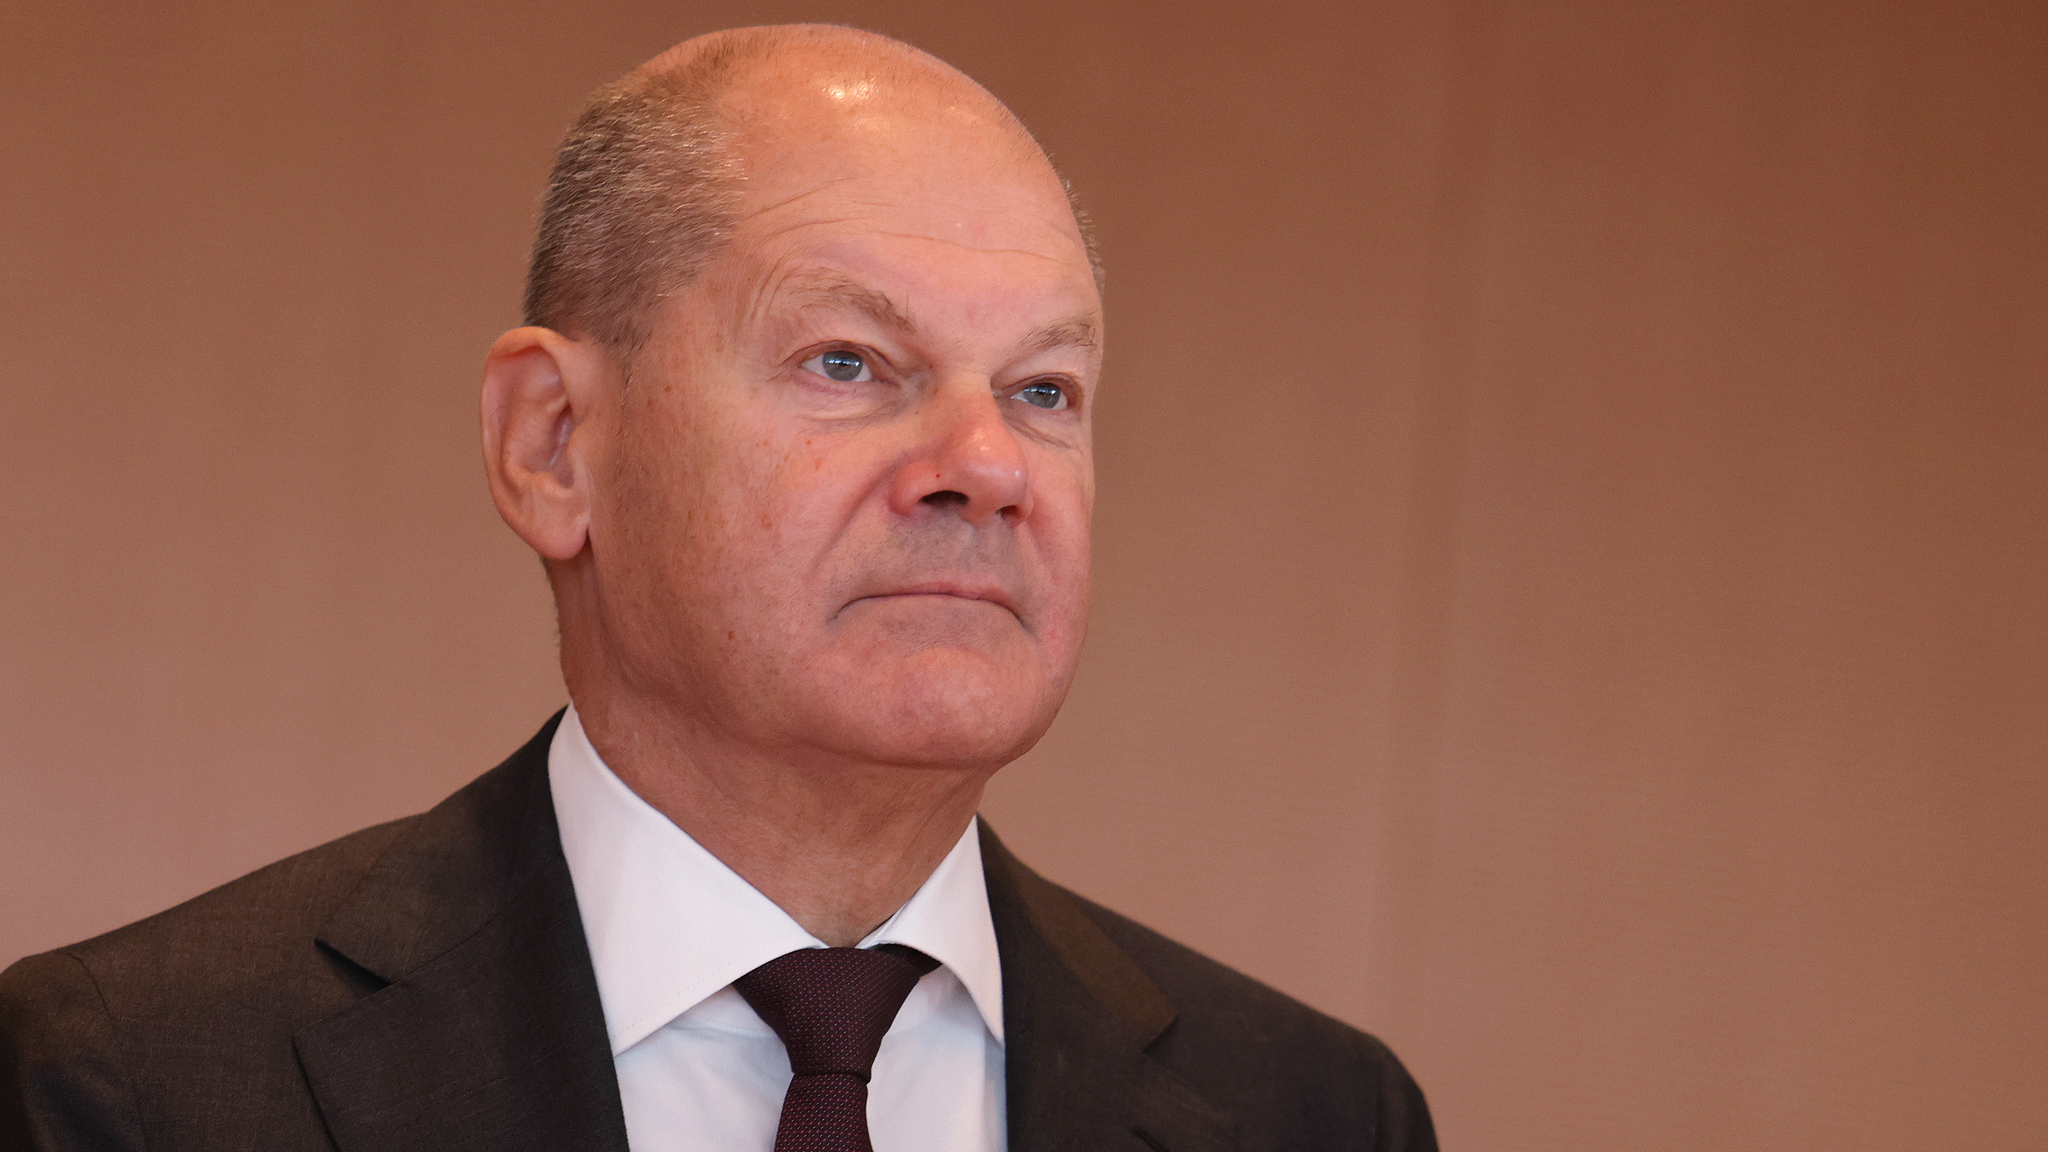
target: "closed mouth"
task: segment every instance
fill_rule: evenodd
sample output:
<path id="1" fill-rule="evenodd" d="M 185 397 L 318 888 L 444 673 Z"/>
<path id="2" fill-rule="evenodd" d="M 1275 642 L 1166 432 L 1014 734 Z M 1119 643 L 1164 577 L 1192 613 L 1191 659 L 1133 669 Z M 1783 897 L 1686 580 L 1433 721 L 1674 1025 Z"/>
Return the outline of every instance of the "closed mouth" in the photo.
<path id="1" fill-rule="evenodd" d="M 984 601 L 1017 615 L 1016 609 L 1007 595 L 997 588 L 970 587 L 950 584 L 933 584 L 912 586 L 864 595 L 848 603 L 848 607 L 865 600 L 902 599 L 916 597 L 940 597 L 971 601 Z"/>

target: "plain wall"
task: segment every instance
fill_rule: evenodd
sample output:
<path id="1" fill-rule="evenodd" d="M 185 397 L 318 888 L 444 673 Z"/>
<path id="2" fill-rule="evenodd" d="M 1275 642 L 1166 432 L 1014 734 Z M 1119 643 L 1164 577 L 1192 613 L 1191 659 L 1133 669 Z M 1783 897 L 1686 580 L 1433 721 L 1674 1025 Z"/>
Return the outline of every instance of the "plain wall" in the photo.
<path id="1" fill-rule="evenodd" d="M 2048 273 L 2048 6 L 1918 1 L 1858 5 L 850 3 L 0 4 L 0 464 L 0 961 L 115 926 L 329 836 L 427 806 L 513 749 L 562 699 L 544 582 L 488 504 L 475 449 L 474 387 L 489 339 L 513 322 L 532 214 L 555 140 L 588 90 L 684 35 L 736 23 L 825 17 L 902 35 L 978 76 L 1037 130 L 1098 220 L 1110 270 L 1110 367 L 1099 417 L 1098 607 L 1079 685 L 1043 746 L 997 778 L 987 815 L 1041 870 L 1390 1041 L 1425 1084 L 1448 1149 L 2023 1149 L 2048 1129 Z"/>

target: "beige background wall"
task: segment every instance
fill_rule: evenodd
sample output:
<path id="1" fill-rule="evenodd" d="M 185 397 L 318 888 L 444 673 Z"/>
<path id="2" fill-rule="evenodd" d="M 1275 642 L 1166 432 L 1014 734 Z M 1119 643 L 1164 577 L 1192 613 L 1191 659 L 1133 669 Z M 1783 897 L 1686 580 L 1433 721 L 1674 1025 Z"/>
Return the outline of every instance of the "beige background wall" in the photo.
<path id="1" fill-rule="evenodd" d="M 1913 0 L 1856 5 L 939 3 L 53 4 L 0 1 L 0 960 L 108 928 L 349 828 L 424 807 L 513 748 L 561 699 L 543 582 L 488 506 L 473 446 L 472 393 L 483 348 L 513 315 L 530 213 L 555 138 L 585 91 L 683 35 L 730 23 L 825 16 L 904 35 L 979 76 L 1039 131 L 1098 216 L 1111 267 L 1111 374 L 1100 423 L 1099 609 L 1081 682 L 1045 745 L 998 780 L 990 817 L 1043 870 L 1392 1041 L 1428 1088 L 1451 1149 L 2033 1149 L 2048 1129 L 2048 467 L 2048 7 Z"/>

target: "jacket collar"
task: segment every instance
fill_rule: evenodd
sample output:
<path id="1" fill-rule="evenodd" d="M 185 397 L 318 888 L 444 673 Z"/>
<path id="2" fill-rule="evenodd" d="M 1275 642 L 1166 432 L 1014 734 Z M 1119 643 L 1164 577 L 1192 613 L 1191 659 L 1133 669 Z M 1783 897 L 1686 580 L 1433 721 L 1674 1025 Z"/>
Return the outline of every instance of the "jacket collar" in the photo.
<path id="1" fill-rule="evenodd" d="M 627 1141 L 603 1012 L 550 797 L 546 757 L 560 714 L 508 760 L 410 824 L 323 927 L 318 947 L 375 990 L 344 1011 L 300 1029 L 295 1048 L 330 1133 L 342 1152 L 527 1148 L 581 1152 L 626 1152 Z M 1177 1018 L 1174 1004 L 1072 895 L 1023 866 L 981 822 L 981 852 L 1002 968 L 1010 1152 L 1229 1152 L 1237 1147 L 1232 1121 L 1147 1053 Z"/>
<path id="2" fill-rule="evenodd" d="M 1178 1013 L 1168 997 L 1100 926 L 1077 897 L 1039 877 L 1007 851 L 983 821 L 982 850 L 991 908 L 1002 958 L 1006 1033 L 1009 1152 L 1124 1149 L 1138 1152 L 1227 1152 L 1238 1147 L 1232 1121 L 1147 1053 L 1171 1027 Z"/>
<path id="3" fill-rule="evenodd" d="M 559 716 L 510 759 L 411 824 L 331 917 L 318 937 L 319 947 L 385 985 L 338 1014 L 300 1029 L 294 1045 L 330 1133 L 342 1152 L 521 1148 L 627 1152 L 624 1123 L 598 994 L 549 797 L 545 758 Z"/>

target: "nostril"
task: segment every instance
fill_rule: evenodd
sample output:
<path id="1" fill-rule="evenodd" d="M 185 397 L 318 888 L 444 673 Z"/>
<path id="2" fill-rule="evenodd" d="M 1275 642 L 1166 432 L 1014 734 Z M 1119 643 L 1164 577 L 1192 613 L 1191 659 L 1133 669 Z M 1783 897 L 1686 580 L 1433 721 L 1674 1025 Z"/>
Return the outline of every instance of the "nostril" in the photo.
<path id="1" fill-rule="evenodd" d="M 954 490 L 942 490 L 923 496 L 921 502 L 940 507 L 955 507 L 967 504 L 970 500 L 965 494 Z"/>

